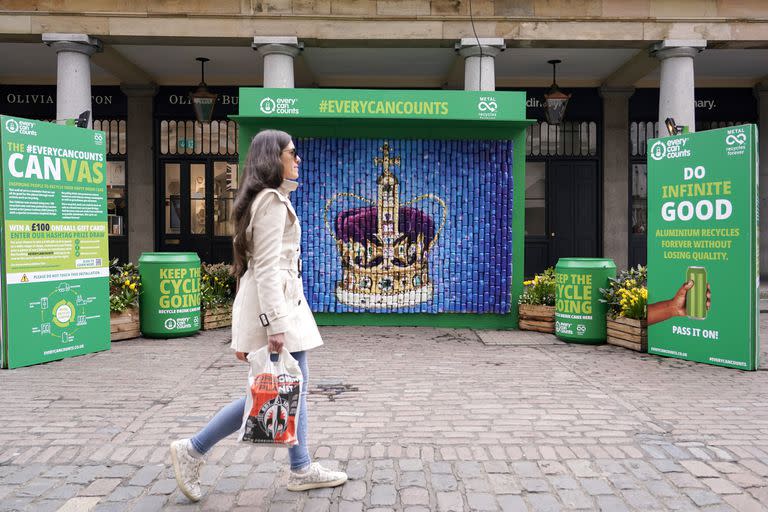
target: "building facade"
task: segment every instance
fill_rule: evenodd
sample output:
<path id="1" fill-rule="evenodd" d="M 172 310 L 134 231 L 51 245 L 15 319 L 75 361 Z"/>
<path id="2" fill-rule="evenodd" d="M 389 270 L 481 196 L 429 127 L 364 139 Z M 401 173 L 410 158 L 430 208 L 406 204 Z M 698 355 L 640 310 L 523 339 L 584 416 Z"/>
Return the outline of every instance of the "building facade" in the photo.
<path id="1" fill-rule="evenodd" d="M 694 0 L 679 3 L 650 0 L 477 0 L 473 2 L 450 0 L 232 0 L 188 3 L 98 0 L 90 3 L 32 1 L 3 3 L 0 13 L 0 43 L 7 58 L 0 72 L 0 113 L 56 121 L 91 109 L 93 126 L 108 132 L 110 247 L 111 255 L 135 262 L 141 252 L 153 250 L 195 250 L 205 262 L 231 259 L 231 224 L 227 221 L 235 192 L 239 155 L 237 124 L 227 117 L 238 112 L 238 86 L 322 88 L 522 90 L 528 93 L 528 118 L 532 120 L 526 143 L 526 276 L 543 269 L 565 256 L 603 256 L 613 258 L 620 268 L 645 262 L 646 201 L 646 140 L 659 134 L 659 122 L 670 116 L 693 131 L 749 122 L 768 129 L 768 6 L 761 0 Z M 211 123 L 198 123 L 188 95 L 202 79 L 197 57 L 206 57 L 205 81 L 218 96 Z M 562 124 L 548 124 L 542 98 L 554 80 L 548 60 L 559 59 L 556 82 L 571 97 Z M 768 149 L 764 136 L 761 143 L 761 245 L 766 243 Z"/>

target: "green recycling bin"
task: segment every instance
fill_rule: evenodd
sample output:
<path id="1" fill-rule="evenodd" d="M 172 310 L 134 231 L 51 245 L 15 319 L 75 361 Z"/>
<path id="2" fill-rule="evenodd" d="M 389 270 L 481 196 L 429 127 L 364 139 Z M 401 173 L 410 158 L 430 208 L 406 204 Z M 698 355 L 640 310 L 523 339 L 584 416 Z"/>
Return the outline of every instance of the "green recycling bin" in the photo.
<path id="1" fill-rule="evenodd" d="M 616 278 L 616 265 L 611 259 L 595 258 L 560 258 L 555 268 L 556 280 L 555 332 L 557 337 L 568 342 L 587 344 L 597 344 L 604 343 L 606 339 L 606 322 L 607 304 L 600 302 L 601 295 L 600 288 L 606 288 L 609 284 L 609 278 Z"/>
<path id="2" fill-rule="evenodd" d="M 200 259 L 196 253 L 151 252 L 142 254 L 139 259 L 139 269 L 142 285 L 142 293 L 140 297 L 140 329 L 145 336 L 155 338 L 169 338 L 185 336 L 195 333 L 200 330 Z"/>

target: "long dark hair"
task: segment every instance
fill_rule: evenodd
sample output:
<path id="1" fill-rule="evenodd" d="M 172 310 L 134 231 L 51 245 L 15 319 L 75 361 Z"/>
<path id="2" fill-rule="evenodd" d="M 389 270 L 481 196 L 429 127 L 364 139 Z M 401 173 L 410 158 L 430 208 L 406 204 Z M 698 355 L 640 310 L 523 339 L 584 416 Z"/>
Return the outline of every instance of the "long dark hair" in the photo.
<path id="1" fill-rule="evenodd" d="M 281 159 L 282 152 L 288 146 L 292 139 L 288 133 L 277 130 L 262 130 L 252 140 L 249 148 L 238 191 L 235 199 L 233 216 L 235 225 L 235 234 L 233 240 L 233 259 L 232 274 L 236 277 L 240 277 L 247 271 L 249 242 L 246 231 L 251 219 L 250 211 L 252 203 L 258 193 L 267 188 L 278 188 L 282 183 L 283 165 Z"/>

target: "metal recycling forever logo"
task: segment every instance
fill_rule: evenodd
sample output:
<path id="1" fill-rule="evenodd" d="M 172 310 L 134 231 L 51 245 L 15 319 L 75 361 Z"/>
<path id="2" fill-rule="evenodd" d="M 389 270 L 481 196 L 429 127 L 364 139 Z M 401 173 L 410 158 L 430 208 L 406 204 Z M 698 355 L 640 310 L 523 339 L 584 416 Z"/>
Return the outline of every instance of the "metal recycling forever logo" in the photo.
<path id="1" fill-rule="evenodd" d="M 498 106 L 496 101 L 480 101 L 478 104 L 478 109 L 482 112 L 492 112 L 490 113 L 496 112 Z"/>
<path id="2" fill-rule="evenodd" d="M 730 134 L 726 137 L 725 141 L 727 145 L 732 146 L 735 144 L 744 145 L 746 141 L 747 137 L 743 132 L 738 134 Z"/>

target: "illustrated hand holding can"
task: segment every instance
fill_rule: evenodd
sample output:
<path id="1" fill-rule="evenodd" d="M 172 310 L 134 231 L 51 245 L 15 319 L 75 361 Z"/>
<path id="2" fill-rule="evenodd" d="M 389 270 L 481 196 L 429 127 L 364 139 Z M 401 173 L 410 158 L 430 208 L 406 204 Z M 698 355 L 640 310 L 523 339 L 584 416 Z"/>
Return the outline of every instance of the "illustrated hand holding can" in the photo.
<path id="1" fill-rule="evenodd" d="M 671 299 L 647 304 L 647 321 L 649 325 L 665 321 L 674 317 L 687 316 L 694 319 L 705 319 L 711 307 L 711 289 L 706 277 L 706 269 L 702 267 L 692 267 L 687 268 L 686 275 L 686 280 Z"/>

